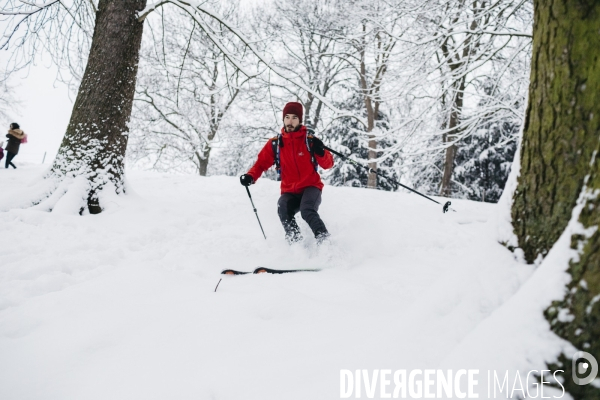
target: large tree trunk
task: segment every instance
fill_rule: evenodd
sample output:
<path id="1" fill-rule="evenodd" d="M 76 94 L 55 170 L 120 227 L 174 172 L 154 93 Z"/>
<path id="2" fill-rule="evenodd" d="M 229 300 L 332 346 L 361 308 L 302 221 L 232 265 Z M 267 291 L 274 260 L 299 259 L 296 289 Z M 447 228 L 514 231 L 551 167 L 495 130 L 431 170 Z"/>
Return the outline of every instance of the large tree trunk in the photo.
<path id="1" fill-rule="evenodd" d="M 565 298 L 546 310 L 546 316 L 555 332 L 575 345 L 579 349 L 590 353 L 600 361 L 600 302 L 594 301 L 600 293 L 600 234 L 597 228 L 600 224 L 600 158 L 596 156 L 600 150 L 600 2 L 592 0 L 534 0 L 535 14 L 531 82 L 522 143 L 521 170 L 512 210 L 515 233 L 529 263 L 548 252 L 566 228 L 573 214 L 586 230 L 571 237 L 571 247 L 579 252 L 579 256 L 571 261 L 568 271 L 573 278 L 565 291 Z M 551 368 L 564 370 L 565 388 L 577 399 L 600 398 L 600 391 L 592 385 L 577 386 L 571 377 L 571 353 L 560 357 L 561 364 Z M 558 318 L 562 314 L 573 318 Z"/>
<path id="2" fill-rule="evenodd" d="M 592 155 L 598 144 L 600 109 L 600 72 L 599 68 L 600 23 L 598 19 L 599 3 L 592 0 L 535 0 L 535 12 L 531 81 L 523 136 L 520 177 L 512 211 L 514 228 L 519 239 L 519 246 L 524 250 L 526 259 L 531 262 L 540 254 L 545 255 L 566 227 L 584 182 L 584 178 L 589 172 Z"/>
<path id="3" fill-rule="evenodd" d="M 99 0 L 96 22 L 88 61 L 68 127 L 52 169 L 53 173 L 64 177 L 72 174 L 87 179 L 89 186 L 87 197 L 87 203 L 90 213 L 99 213 L 101 209 L 98 200 L 98 193 L 106 183 L 112 182 L 119 193 L 123 191 L 124 160 L 128 136 L 128 124 L 132 109 L 143 26 L 143 22 L 138 22 L 136 12 L 144 8 L 147 0 Z"/>

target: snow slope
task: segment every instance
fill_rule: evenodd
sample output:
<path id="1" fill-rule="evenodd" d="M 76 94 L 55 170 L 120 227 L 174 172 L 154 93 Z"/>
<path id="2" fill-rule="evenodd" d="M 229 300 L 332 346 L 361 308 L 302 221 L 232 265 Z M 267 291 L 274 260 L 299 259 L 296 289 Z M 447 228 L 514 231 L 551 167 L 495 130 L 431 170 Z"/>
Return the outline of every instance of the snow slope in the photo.
<path id="1" fill-rule="evenodd" d="M 541 312 L 549 297 L 536 302 L 534 293 L 524 289 L 531 280 L 543 285 L 547 273 L 521 263 L 496 240 L 496 205 L 454 200 L 457 213 L 442 214 L 441 207 L 413 194 L 326 187 L 320 212 L 333 236 L 332 243 L 317 249 L 302 220 L 305 243 L 288 247 L 276 214 L 278 183 L 262 179 L 250 189 L 269 240 L 264 241 L 246 194 L 236 178 L 168 175 L 133 171 L 128 174 L 130 194 L 111 198 L 104 213 L 86 217 L 21 208 L 0 213 L 0 238 L 3 245 L 0 266 L 0 400 L 49 399 L 331 399 L 340 398 L 340 369 L 490 368 L 501 370 L 542 369 L 565 345 L 550 332 Z M 17 192 L 44 172 L 39 166 L 25 166 L 16 170 L 0 170 L 0 204 L 13 201 Z M 251 270 L 258 266 L 278 268 L 323 268 L 319 273 L 224 277 L 215 293 L 220 271 L 227 268 Z M 548 292 L 559 296 L 566 278 L 564 271 L 554 268 Z"/>

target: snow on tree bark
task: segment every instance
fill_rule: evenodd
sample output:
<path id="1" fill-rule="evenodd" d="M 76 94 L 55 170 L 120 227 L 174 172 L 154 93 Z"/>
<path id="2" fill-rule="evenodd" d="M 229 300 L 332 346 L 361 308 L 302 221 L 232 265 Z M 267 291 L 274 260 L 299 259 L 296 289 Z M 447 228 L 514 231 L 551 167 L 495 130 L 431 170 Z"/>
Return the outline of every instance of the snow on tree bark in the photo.
<path id="1" fill-rule="evenodd" d="M 555 302 L 545 313 L 553 331 L 570 342 L 576 347 L 600 359 L 600 284 L 600 198 L 600 162 L 598 158 L 600 126 L 600 4 L 596 1 L 534 0 L 535 14 L 531 84 L 522 145 L 521 170 L 512 210 L 515 232 L 529 262 L 549 251 L 567 225 L 580 195 L 584 202 L 578 221 L 584 234 L 573 235 L 571 247 L 579 252 L 579 256 L 571 260 L 568 272 L 573 279 L 565 290 L 565 299 Z M 600 391 L 592 385 L 577 386 L 571 378 L 571 355 L 563 354 L 551 368 L 565 370 L 565 389 L 576 399 L 600 398 Z"/>
<path id="2" fill-rule="evenodd" d="M 598 14 L 600 6 L 595 2 L 581 0 L 568 2 L 559 0 L 545 1 L 534 1 L 535 13 L 533 52 L 530 91 L 523 136 L 520 176 L 512 210 L 514 227 L 527 260 L 531 263 L 540 254 L 546 254 L 565 228 L 582 187 L 584 177 L 588 174 L 593 151 L 597 148 L 600 111 L 600 105 L 597 98 L 600 91 L 598 53 L 600 21 Z"/>
<path id="3" fill-rule="evenodd" d="M 113 183 L 118 193 L 124 191 L 124 160 L 128 136 L 128 127 L 134 95 L 143 27 L 143 22 L 138 21 L 136 13 L 145 7 L 146 0 L 99 0 L 96 21 L 88 62 L 78 93 L 68 127 L 52 169 L 52 174 L 61 178 L 79 176 L 83 176 L 88 180 L 89 188 L 87 203 L 90 213 L 98 213 L 102 210 L 98 200 L 98 192 L 109 182 Z"/>

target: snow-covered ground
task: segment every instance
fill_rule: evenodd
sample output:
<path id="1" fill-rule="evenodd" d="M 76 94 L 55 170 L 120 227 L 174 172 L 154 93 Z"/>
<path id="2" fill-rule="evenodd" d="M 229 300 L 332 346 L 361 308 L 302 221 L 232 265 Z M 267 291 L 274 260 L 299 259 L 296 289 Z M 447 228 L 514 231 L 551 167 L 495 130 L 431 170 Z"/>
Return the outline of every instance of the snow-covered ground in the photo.
<path id="1" fill-rule="evenodd" d="M 317 249 L 303 220 L 304 244 L 287 246 L 276 213 L 279 184 L 262 178 L 251 190 L 268 239 L 264 240 L 247 196 L 237 178 L 184 176 L 131 171 L 128 176 L 129 195 L 111 199 L 104 214 L 83 216 L 29 209 L 16 209 L 0 213 L 0 400 L 50 399 L 128 399 L 340 399 L 340 370 L 479 369 L 479 398 L 487 398 L 487 370 L 510 371 L 511 388 L 515 373 L 545 369 L 544 360 L 551 360 L 565 344 L 550 332 L 541 312 L 551 297 L 561 293 L 566 276 L 560 266 L 535 269 L 517 261 L 514 255 L 497 242 L 496 216 L 499 206 L 466 201 L 452 201 L 457 213 L 442 214 L 441 207 L 413 194 L 326 187 L 320 212 L 332 235 L 331 243 Z M 38 166 L 26 165 L 16 170 L 0 169 L 0 204 L 9 202 L 44 171 Z M 321 268 L 322 272 L 281 275 L 220 276 L 224 268 L 252 270 L 258 266 L 277 268 Z"/>

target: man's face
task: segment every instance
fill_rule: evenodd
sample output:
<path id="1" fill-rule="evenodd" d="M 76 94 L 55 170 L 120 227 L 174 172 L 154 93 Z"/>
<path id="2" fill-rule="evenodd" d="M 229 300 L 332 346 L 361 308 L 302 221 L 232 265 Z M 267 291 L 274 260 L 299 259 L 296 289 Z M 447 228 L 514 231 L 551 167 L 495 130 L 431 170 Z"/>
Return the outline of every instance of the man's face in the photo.
<path id="1" fill-rule="evenodd" d="M 299 125 L 300 125 L 300 121 L 298 117 L 296 115 L 292 114 L 286 114 L 284 117 L 284 124 L 286 132 L 294 132 Z"/>

